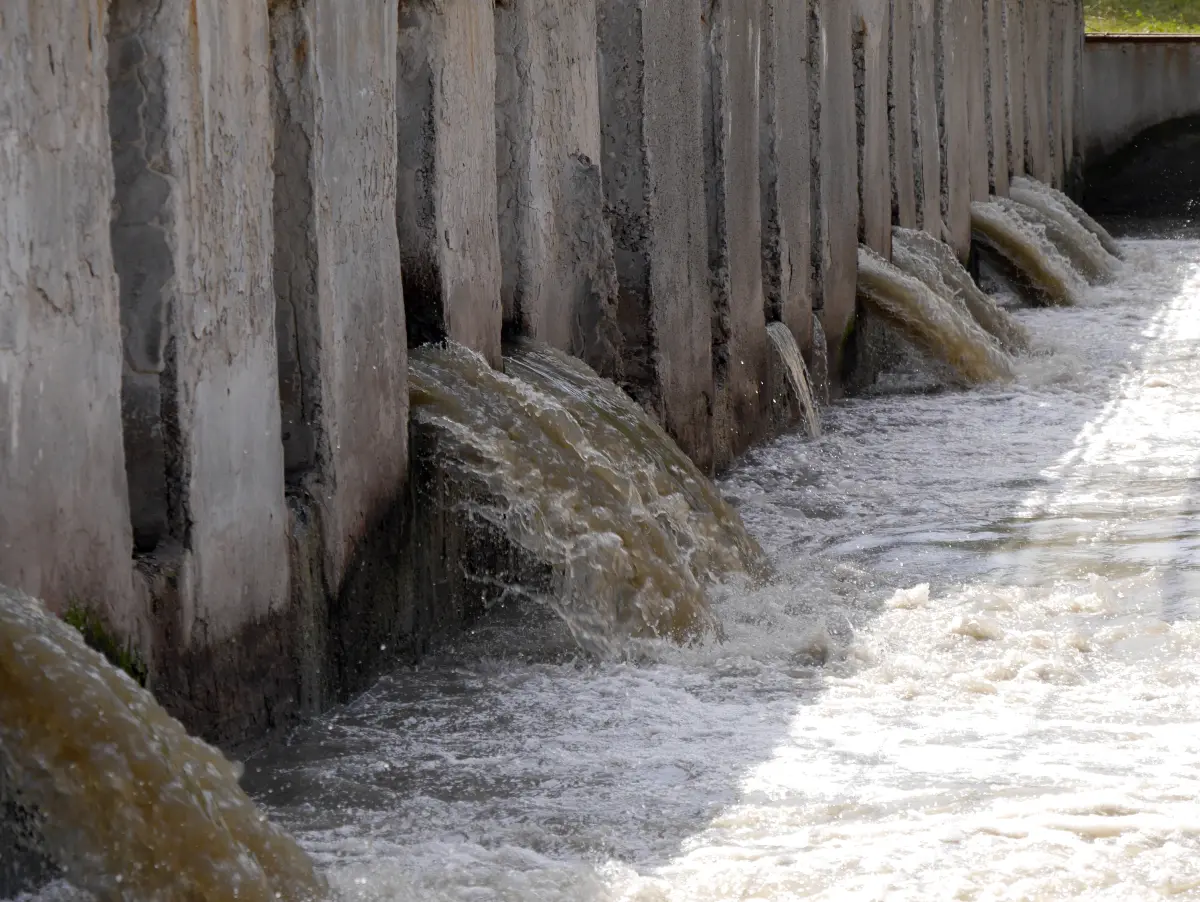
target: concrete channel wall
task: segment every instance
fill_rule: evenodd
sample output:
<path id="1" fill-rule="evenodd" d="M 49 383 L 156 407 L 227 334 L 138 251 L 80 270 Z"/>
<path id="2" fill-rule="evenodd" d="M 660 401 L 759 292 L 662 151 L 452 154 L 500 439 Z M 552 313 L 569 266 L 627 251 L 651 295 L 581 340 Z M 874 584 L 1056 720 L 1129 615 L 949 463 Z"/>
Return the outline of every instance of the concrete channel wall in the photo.
<path id="1" fill-rule="evenodd" d="M 473 546 L 438 506 L 456 490 L 437 477 L 435 441 L 409 442 L 406 359 L 412 346 L 452 338 L 499 366 L 503 339 L 530 336 L 579 356 L 638 398 L 703 469 L 721 470 L 780 425 L 767 391 L 773 365 L 766 324 L 781 320 L 841 393 L 856 365 L 856 250 L 862 242 L 888 255 L 891 225 L 923 226 L 968 256 L 970 204 L 1024 171 L 1061 185 L 1079 154 L 1081 129 L 1082 14 L 1079 0 L 501 0 L 371 0 L 353 5 L 327 0 L 109 0 L 10 0 L 0 18 L 0 191 L 7 201 L 0 231 L 0 581 L 41 596 L 55 611 L 91 607 L 147 664 L 151 688 L 192 728 L 218 741 L 242 740 L 332 703 L 454 628 L 479 601 L 456 597 L 458 553 Z M 817 319 L 827 343 L 813 347 Z"/>
<path id="2" fill-rule="evenodd" d="M 1084 104 L 1082 111 L 1083 146 L 1089 166 L 1121 150 L 1145 130 L 1176 120 L 1200 116 L 1200 37 L 1192 35 L 1091 35 L 1087 38 L 1083 64 Z"/>

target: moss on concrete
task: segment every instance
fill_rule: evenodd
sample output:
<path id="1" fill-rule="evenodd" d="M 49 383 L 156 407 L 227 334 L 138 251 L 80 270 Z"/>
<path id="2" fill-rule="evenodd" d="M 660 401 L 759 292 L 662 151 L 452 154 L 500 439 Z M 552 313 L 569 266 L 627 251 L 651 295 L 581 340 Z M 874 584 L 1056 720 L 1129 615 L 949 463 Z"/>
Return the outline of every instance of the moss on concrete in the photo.
<path id="1" fill-rule="evenodd" d="M 123 671 L 144 688 L 147 681 L 148 669 L 143 659 L 128 643 L 121 640 L 108 626 L 102 616 L 93 609 L 77 601 L 73 601 L 63 615 L 63 620 L 79 631 L 87 645 L 104 656 L 115 667 Z"/>

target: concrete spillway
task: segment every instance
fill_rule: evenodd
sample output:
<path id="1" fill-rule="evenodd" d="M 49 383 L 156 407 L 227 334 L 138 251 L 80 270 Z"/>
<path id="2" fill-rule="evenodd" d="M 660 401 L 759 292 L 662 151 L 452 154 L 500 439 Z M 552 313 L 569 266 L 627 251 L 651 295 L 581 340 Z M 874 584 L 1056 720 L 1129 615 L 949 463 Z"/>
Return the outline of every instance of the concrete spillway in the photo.
<path id="1" fill-rule="evenodd" d="M 760 567 L 754 540 L 708 479 L 799 421 L 815 437 L 818 412 L 854 389 L 859 296 L 968 382 L 1008 378 L 1024 333 L 962 281 L 974 231 L 1008 251 L 1033 252 L 974 221 L 972 210 L 1024 173 L 1061 188 L 1079 161 L 1078 19 L 1057 1 L 733 0 L 699 13 L 690 0 L 541 0 L 350 5 L 333 0 L 232 4 L 214 0 L 18 1 L 0 19 L 0 99 L 8 141 L 0 163 L 0 553 L 0 582 L 39 598 L 57 615 L 80 606 L 122 653 L 136 654 L 164 711 L 208 742 L 233 743 L 269 734 L 342 703 L 514 597 L 544 602 L 591 652 L 672 636 L 703 644 L 720 632 L 711 606 L 727 573 Z M 917 261 L 895 241 L 894 224 L 946 241 Z"/>

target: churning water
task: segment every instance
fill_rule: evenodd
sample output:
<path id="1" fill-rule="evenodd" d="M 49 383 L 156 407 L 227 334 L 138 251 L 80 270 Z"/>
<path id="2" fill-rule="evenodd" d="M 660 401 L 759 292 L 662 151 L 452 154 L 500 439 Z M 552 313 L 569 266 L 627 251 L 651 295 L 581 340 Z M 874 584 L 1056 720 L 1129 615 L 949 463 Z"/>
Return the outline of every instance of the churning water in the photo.
<path id="1" fill-rule="evenodd" d="M 965 393 L 855 401 L 831 408 L 822 439 L 786 438 L 753 453 L 724 487 L 778 566 L 776 582 L 753 590 L 730 586 L 713 602 L 727 638 L 685 648 L 656 643 L 642 662 L 556 662 L 509 658 L 495 642 L 483 660 L 469 638 L 417 671 L 394 674 L 366 696 L 250 764 L 253 784 L 286 826 L 296 830 L 349 900 L 703 900 L 1150 899 L 1200 886 L 1200 731 L 1200 625 L 1197 614 L 1200 482 L 1200 244 L 1133 243 L 1120 281 L 1088 292 L 1078 307 L 1026 311 L 1021 318 L 1056 354 L 1019 361 L 1017 382 Z"/>
<path id="2" fill-rule="evenodd" d="M 1086 287 L 1082 280 L 1047 234 L 1044 227 L 1031 223 L 1017 212 L 1017 205 L 1002 198 L 993 198 L 987 202 L 972 202 L 971 211 L 972 234 L 975 241 L 1005 263 L 1014 277 L 1024 284 L 1032 298 L 1054 305 L 1071 305 L 1077 303 Z"/>
<path id="3" fill-rule="evenodd" d="M 892 263 L 905 273 L 924 282 L 928 288 L 940 297 L 962 305 L 973 319 L 1009 353 L 1017 353 L 1029 350 L 1032 339 L 1024 326 L 1013 316 L 996 304 L 975 282 L 950 247 L 927 232 L 895 227 L 893 231 Z"/>
<path id="4" fill-rule="evenodd" d="M 188 735 L 147 692 L 85 645 L 79 634 L 32 599 L 0 587 L 0 762 L 21 793 L 20 801 L 40 814 L 45 845 L 77 886 L 86 887 L 103 899 L 145 902 L 213 902 L 217 900 L 325 902 L 329 890 L 303 851 L 283 831 L 268 821 L 239 786 L 239 769 L 212 748 Z"/>
<path id="5" fill-rule="evenodd" d="M 868 248 L 859 247 L 857 294 L 894 329 L 932 357 L 947 364 L 962 382 L 969 384 L 1012 378 L 1012 360 L 994 338 L 978 324 L 961 300 L 951 293 L 938 294 L 919 278 L 909 275 Z"/>
<path id="6" fill-rule="evenodd" d="M 440 432 L 439 463 L 472 489 L 471 511 L 518 547 L 553 568 L 551 591 L 538 594 L 550 603 L 581 647 L 610 656 L 627 637 L 683 639 L 715 629 L 706 594 L 708 583 L 732 571 L 754 569 L 760 554 L 757 544 L 714 487 L 636 402 L 578 361 L 560 352 L 530 345 L 505 358 L 505 373 L 496 372 L 479 355 L 458 346 L 419 349 L 410 362 L 412 416 L 417 423 Z"/>
<path id="7" fill-rule="evenodd" d="M 644 640 L 639 655 L 599 661 L 538 654 L 538 621 L 487 623 L 419 668 L 392 674 L 363 697 L 247 762 L 247 786 L 316 859 L 346 901 L 727 902 L 731 900 L 1143 900 L 1200 896 L 1200 606 L 1200 242 L 1131 242 L 1117 282 L 1081 292 L 1078 306 L 1022 311 L 1021 322 L 1054 354 L 1016 359 L 1014 381 L 959 393 L 862 399 L 829 407 L 821 439 L 792 435 L 753 452 L 722 486 L 776 567 L 765 586 L 730 580 L 711 595 L 725 635 L 686 645 Z M 81 898 L 60 883 L 41 894 L 44 902 Z"/>

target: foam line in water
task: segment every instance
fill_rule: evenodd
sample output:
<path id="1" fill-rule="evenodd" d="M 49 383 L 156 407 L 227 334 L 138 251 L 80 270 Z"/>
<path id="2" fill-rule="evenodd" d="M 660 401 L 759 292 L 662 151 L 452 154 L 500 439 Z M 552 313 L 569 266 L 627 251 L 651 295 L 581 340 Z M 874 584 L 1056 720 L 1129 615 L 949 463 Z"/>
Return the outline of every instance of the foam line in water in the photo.
<path id="1" fill-rule="evenodd" d="M 790 393 L 801 412 L 801 417 L 806 433 L 813 438 L 820 436 L 821 432 L 820 412 L 814 394 L 811 381 L 799 347 L 789 328 L 781 322 L 776 321 L 767 324 L 768 337 L 777 353 L 784 369 Z"/>
<path id="2" fill-rule="evenodd" d="M 238 769 L 213 748 L 192 737 L 151 696 L 84 643 L 76 631 L 48 612 L 39 601 L 0 586 L 0 751 L 22 803 L 40 813 L 46 852 L 60 864 L 71 882 L 103 899 L 160 902 L 237 899 L 241 902 L 273 902 L 280 899 L 314 902 L 328 898 L 328 889 L 305 854 L 287 834 L 269 822 L 238 785 Z"/>
<path id="3" fill-rule="evenodd" d="M 975 282 L 949 246 L 927 232 L 895 227 L 893 231 L 893 264 L 909 275 L 919 279 L 938 295 L 962 303 L 977 323 L 996 339 L 1007 352 L 1015 354 L 1026 350 L 1031 346 L 1031 337 L 1023 325 L 994 302 Z"/>
<path id="4" fill-rule="evenodd" d="M 493 370 L 479 355 L 454 345 L 421 348 L 410 360 L 412 415 L 417 422 L 441 433 L 442 465 L 476 489 L 472 513 L 499 530 L 518 547 L 549 566 L 555 581 L 544 600 L 560 615 L 582 648 L 600 654 L 617 654 L 630 637 L 685 637 L 714 632 L 718 626 L 706 600 L 705 581 L 722 573 L 743 568 L 758 550 L 735 514 L 685 456 L 630 399 L 582 365 L 548 351 L 518 353 L 506 360 L 512 376 Z"/>
<path id="5" fill-rule="evenodd" d="M 1051 199 L 1063 208 L 1086 229 L 1094 235 L 1108 253 L 1119 260 L 1124 260 L 1125 256 L 1119 244 L 1107 230 L 1066 194 L 1044 183 L 1026 176 L 1017 176 L 1012 179 L 1011 186 L 1029 192 L 1036 193 Z"/>
<path id="6" fill-rule="evenodd" d="M 1096 236 L 1086 228 L 1064 207 L 1049 195 L 1017 186 L 1011 189 L 1011 196 L 1007 201 L 1000 199 L 1029 221 L 1043 226 L 1047 235 L 1081 273 L 1093 284 L 1107 283 L 1114 279 L 1121 262 L 1107 252 Z"/>
<path id="7" fill-rule="evenodd" d="M 866 247 L 860 247 L 858 254 L 858 293 L 888 322 L 922 350 L 951 367 L 962 381 L 968 384 L 1011 379 L 1013 375 L 1011 360 L 992 337 L 977 324 L 964 309 L 937 295 L 923 282 L 903 272 Z"/>
<path id="8" fill-rule="evenodd" d="M 1032 225 L 1007 206 L 994 198 L 986 202 L 974 202 L 971 206 L 971 219 L 973 238 L 995 253 L 1016 271 L 1031 291 L 1030 301 L 1054 305 L 1072 305 L 1077 303 L 1085 287 L 1067 261 L 1039 227 Z"/>

